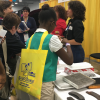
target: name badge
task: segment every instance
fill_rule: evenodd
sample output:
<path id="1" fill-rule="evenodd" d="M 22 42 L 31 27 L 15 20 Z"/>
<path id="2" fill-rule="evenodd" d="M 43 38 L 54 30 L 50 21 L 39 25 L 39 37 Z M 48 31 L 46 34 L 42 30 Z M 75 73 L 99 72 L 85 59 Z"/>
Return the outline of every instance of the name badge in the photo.
<path id="1" fill-rule="evenodd" d="M 25 42 L 29 39 L 29 35 L 28 34 L 24 34 L 24 40 Z"/>

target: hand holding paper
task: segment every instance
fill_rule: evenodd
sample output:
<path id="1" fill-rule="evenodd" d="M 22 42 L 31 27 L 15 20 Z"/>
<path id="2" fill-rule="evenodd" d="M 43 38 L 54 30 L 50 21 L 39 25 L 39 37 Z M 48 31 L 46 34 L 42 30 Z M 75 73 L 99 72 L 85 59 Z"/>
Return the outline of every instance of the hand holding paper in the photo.
<path id="1" fill-rule="evenodd" d="M 7 32 L 6 30 L 1 29 L 0 32 L 0 44 L 2 40 L 4 38 Z"/>
<path id="2" fill-rule="evenodd" d="M 23 33 L 23 32 L 20 28 L 16 31 L 18 31 L 18 33 Z"/>
<path id="3" fill-rule="evenodd" d="M 27 32 L 31 29 L 29 27 L 27 30 L 24 31 Z"/>

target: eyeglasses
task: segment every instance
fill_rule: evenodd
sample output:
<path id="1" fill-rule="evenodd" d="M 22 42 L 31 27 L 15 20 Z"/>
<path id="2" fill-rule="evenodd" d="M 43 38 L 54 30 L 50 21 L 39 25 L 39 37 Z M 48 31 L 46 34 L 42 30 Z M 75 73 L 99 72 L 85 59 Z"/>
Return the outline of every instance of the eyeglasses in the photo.
<path id="1" fill-rule="evenodd" d="M 29 12 L 27 11 L 22 11 L 25 12 Z"/>

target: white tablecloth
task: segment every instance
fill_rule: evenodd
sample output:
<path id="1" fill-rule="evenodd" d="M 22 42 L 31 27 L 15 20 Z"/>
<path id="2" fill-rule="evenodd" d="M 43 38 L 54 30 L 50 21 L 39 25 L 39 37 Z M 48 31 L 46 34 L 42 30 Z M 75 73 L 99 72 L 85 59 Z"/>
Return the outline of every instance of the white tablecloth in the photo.
<path id="1" fill-rule="evenodd" d="M 86 91 L 93 91 L 99 94 L 100 94 L 100 89 L 89 89 L 85 88 L 78 90 L 74 89 L 64 90 L 58 90 L 55 86 L 54 92 L 55 90 L 55 100 L 67 100 L 67 97 L 71 97 L 68 93 L 72 91 L 74 91 L 78 92 L 84 96 L 85 98 L 85 100 L 98 100 L 96 98 L 92 96 L 87 94 Z M 64 75 L 64 76 L 68 74 L 64 73 L 64 67 L 66 66 L 62 65 L 58 65 L 58 70 L 56 71 L 61 73 L 56 75 L 58 76 L 59 75 Z M 100 75 L 96 74 L 96 77 L 100 78 Z M 73 96 L 74 100 L 76 100 L 78 99 L 75 99 Z M 61 66 L 62 66 L 62 67 L 61 68 Z"/>

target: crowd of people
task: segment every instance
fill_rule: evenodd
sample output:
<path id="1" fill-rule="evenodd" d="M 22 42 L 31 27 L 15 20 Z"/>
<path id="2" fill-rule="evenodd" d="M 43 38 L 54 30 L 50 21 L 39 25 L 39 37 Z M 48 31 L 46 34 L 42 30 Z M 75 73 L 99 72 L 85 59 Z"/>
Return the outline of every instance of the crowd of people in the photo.
<path id="1" fill-rule="evenodd" d="M 53 81 L 57 80 L 56 79 L 56 74 L 58 58 L 59 56 L 66 64 L 71 65 L 72 63 L 76 63 L 83 62 L 84 60 L 84 51 L 81 45 L 83 40 L 84 28 L 83 22 L 85 19 L 85 13 L 86 9 L 84 5 L 79 1 L 70 1 L 68 4 L 68 10 L 66 11 L 64 7 L 60 5 L 58 5 L 52 8 L 47 4 L 43 5 L 40 12 L 38 17 L 39 19 L 39 28 L 36 27 L 36 23 L 34 18 L 30 17 L 29 18 L 30 8 L 25 6 L 22 10 L 23 11 L 23 15 L 21 18 L 13 12 L 12 7 L 12 3 L 9 1 L 0 1 L 0 28 L 6 31 L 6 33 L 5 37 L 0 36 L 2 40 L 0 46 L 0 89 L 1 89 L 5 86 L 5 82 L 9 80 L 6 79 L 6 63 L 8 64 L 9 68 L 9 72 L 12 77 L 11 77 L 9 82 L 9 86 L 10 88 L 11 80 L 14 75 L 16 67 L 17 60 L 17 56 L 21 56 L 21 49 L 29 47 L 28 46 L 28 45 L 31 35 L 35 34 L 33 39 L 32 37 L 31 47 L 29 48 L 33 49 L 37 49 L 39 47 L 39 43 L 42 35 L 45 31 L 48 31 L 48 33 L 47 37 L 46 37 L 42 47 L 43 50 L 48 50 L 48 54 L 46 60 L 45 66 L 44 68 L 43 81 L 41 93 L 41 99 L 39 100 L 54 100 L 54 86 Z M 21 91 L 22 94 L 19 100 L 28 100 L 26 99 L 22 99 L 26 96 L 31 100 L 38 100 L 38 99 L 26 93 L 25 96 L 23 91 Z M 2 45 L 4 41 L 6 41 L 7 51 L 7 62 L 5 63 L 4 51 L 3 50 Z M 25 22 L 28 28 L 29 29 L 24 29 L 23 25 L 21 21 Z M 70 19 L 68 23 L 67 25 L 66 23 L 68 17 L 69 17 Z M 8 99 L 4 99 L 0 97 L 0 100 L 6 100 Z M 66 48 L 68 52 L 66 52 L 64 48 Z"/>

